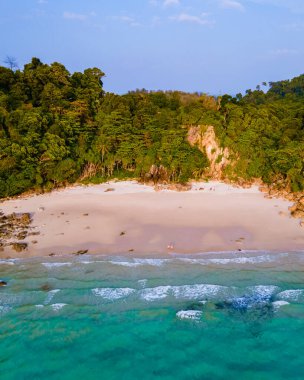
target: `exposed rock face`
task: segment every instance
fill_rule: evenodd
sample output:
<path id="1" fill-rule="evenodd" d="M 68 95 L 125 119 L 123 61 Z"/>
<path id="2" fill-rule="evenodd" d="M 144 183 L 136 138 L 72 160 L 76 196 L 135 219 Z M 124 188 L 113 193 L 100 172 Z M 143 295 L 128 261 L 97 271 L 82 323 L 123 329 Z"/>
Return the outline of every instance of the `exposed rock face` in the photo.
<path id="1" fill-rule="evenodd" d="M 146 174 L 146 178 L 149 180 L 152 180 L 154 184 L 161 182 L 168 181 L 168 174 L 166 168 L 162 165 L 156 166 L 158 165 L 152 165 L 149 171 L 150 172 Z"/>
<path id="2" fill-rule="evenodd" d="M 191 126 L 188 131 L 188 141 L 192 146 L 197 145 L 200 150 L 206 154 L 210 164 L 209 168 L 207 170 L 206 175 L 210 177 L 215 180 L 221 179 L 223 176 L 223 169 L 230 163 L 229 158 L 229 152 L 228 148 L 224 148 L 220 147 L 217 139 L 215 133 L 213 126 L 199 126 Z"/>
<path id="3" fill-rule="evenodd" d="M 304 218 L 304 196 L 301 196 L 289 209 L 290 211 L 292 216 L 296 218 Z"/>
<path id="4" fill-rule="evenodd" d="M 0 250 L 2 250 L 7 246 L 11 246 L 16 252 L 20 252 L 27 249 L 28 244 L 25 242 L 17 242 L 14 240 L 23 241 L 29 234 L 30 225 L 32 221 L 32 216 L 28 213 L 13 213 L 8 215 L 4 215 L 1 211 L 0 213 Z"/>

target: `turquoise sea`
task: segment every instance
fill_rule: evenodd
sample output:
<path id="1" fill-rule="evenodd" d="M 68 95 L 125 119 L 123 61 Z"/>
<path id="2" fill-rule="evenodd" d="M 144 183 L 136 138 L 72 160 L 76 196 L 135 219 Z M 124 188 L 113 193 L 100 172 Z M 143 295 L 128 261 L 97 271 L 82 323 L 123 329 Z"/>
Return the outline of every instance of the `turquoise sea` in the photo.
<path id="1" fill-rule="evenodd" d="M 133 379 L 200 379 L 304 379 L 304 252 L 224 252 L 197 255 L 173 255 L 162 257 L 133 255 L 117 256 L 102 256 L 54 257 L 12 260 L 0 260 L 0 279 L 7 281 L 8 286 L 0 288 L 0 380 L 45 379 L 49 380 L 82 379 Z"/>

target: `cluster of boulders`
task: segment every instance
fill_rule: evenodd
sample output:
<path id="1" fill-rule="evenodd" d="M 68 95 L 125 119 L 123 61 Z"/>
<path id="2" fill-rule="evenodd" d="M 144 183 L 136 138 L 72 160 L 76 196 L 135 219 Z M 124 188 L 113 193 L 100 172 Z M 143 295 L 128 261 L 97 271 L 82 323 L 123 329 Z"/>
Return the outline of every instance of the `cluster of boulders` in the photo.
<path id="1" fill-rule="evenodd" d="M 301 193 L 297 193 L 291 192 L 286 189 L 282 188 L 283 189 L 279 189 L 273 186 L 268 186 L 264 184 L 258 189 L 266 193 L 265 197 L 270 198 L 283 198 L 295 203 L 289 208 L 289 209 L 291 216 L 295 218 L 300 219 L 300 224 L 303 228 L 304 226 L 304 196 L 303 192 Z"/>
<path id="2" fill-rule="evenodd" d="M 0 211 L 0 250 L 2 250 L 7 246 L 11 246 L 15 251 L 19 252 L 23 251 L 27 249 L 28 244 L 24 241 L 29 234 L 30 225 L 32 221 L 31 213 L 14 213 L 7 215 Z"/>
<path id="3" fill-rule="evenodd" d="M 289 209 L 291 213 L 291 214 L 294 218 L 298 218 L 301 219 L 300 224 L 303 228 L 304 226 L 304 195 L 300 197 L 296 200 L 296 201 Z"/>

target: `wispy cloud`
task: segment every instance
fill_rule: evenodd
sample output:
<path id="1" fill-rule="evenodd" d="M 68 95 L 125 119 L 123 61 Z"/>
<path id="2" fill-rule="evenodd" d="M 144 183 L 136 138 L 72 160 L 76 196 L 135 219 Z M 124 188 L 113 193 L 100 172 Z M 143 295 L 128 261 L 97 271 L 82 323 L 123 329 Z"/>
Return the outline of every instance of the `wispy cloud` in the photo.
<path id="1" fill-rule="evenodd" d="M 245 8 L 241 2 L 234 0 L 221 0 L 220 5 L 223 8 L 227 9 L 231 9 L 240 11 L 244 11 L 245 9 Z"/>
<path id="2" fill-rule="evenodd" d="M 179 15 L 171 16 L 170 19 L 175 21 L 180 22 L 192 23 L 202 25 L 210 25 L 214 23 L 215 22 L 211 21 L 207 18 L 208 14 L 207 13 L 203 13 L 200 15 L 199 16 L 193 15 L 186 13 L 180 13 Z"/>
<path id="3" fill-rule="evenodd" d="M 115 17 L 114 18 L 114 19 L 119 21 L 122 22 L 126 23 L 133 27 L 139 26 L 143 25 L 137 21 L 133 17 L 127 16 L 117 16 Z"/>
<path id="4" fill-rule="evenodd" d="M 288 56 L 295 55 L 299 53 L 299 51 L 295 49 L 281 48 L 273 50 L 270 51 L 270 55 L 280 57 L 284 56 Z"/>
<path id="5" fill-rule="evenodd" d="M 149 0 L 149 4 L 153 6 L 161 6 L 165 8 L 172 6 L 176 6 L 180 5 L 180 0 Z"/>
<path id="6" fill-rule="evenodd" d="M 88 15 L 84 14 L 69 12 L 67 12 L 67 11 L 63 13 L 63 18 L 66 19 L 71 20 L 84 21 L 88 19 Z"/>
<path id="7" fill-rule="evenodd" d="M 164 0 L 163 6 L 166 7 L 177 5 L 181 4 L 180 3 L 180 1 L 178 0 Z"/>
<path id="8" fill-rule="evenodd" d="M 46 0 L 38 0 L 37 3 L 40 4 L 46 4 L 49 2 Z"/>

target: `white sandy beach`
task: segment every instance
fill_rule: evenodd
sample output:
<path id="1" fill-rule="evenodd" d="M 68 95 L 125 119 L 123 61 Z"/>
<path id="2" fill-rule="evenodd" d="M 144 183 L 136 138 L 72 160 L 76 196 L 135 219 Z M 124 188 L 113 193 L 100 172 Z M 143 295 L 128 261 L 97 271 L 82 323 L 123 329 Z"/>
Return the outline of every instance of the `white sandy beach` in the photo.
<path id="1" fill-rule="evenodd" d="M 52 253 L 59 254 L 73 253 L 81 249 L 88 249 L 89 253 L 112 254 L 162 254 L 170 252 L 189 253 L 242 250 L 302 250 L 304 246 L 304 229 L 300 227 L 299 221 L 290 217 L 288 208 L 292 203 L 281 199 L 266 199 L 257 187 L 246 189 L 236 188 L 226 184 L 216 182 L 202 183 L 193 183 L 191 191 L 179 192 L 164 190 L 156 192 L 152 187 L 139 184 L 133 181 L 125 181 L 89 186 L 78 186 L 46 194 L 27 197 L 22 197 L 0 203 L 0 209 L 6 214 L 14 212 L 30 212 L 33 218 L 32 230 L 41 234 L 27 237 L 28 250 L 18 253 L 7 247 L 0 254 L 0 258 L 13 257 L 24 257 L 48 255 Z"/>

